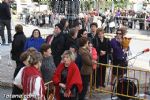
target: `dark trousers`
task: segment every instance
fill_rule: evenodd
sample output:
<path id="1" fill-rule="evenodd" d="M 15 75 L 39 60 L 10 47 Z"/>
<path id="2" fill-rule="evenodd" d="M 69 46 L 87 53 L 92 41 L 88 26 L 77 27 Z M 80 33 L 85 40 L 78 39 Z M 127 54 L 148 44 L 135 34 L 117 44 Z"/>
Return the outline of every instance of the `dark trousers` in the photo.
<path id="1" fill-rule="evenodd" d="M 128 22 L 128 27 L 131 28 L 132 28 L 133 23 L 132 22 Z"/>
<path id="2" fill-rule="evenodd" d="M 113 71 L 112 74 L 116 76 L 122 76 L 127 73 L 127 69 L 122 69 L 128 66 L 128 62 L 125 60 L 114 59 L 113 61 L 113 65 L 118 66 L 120 66 L 116 68 L 115 66 L 112 71 Z"/>
<path id="3" fill-rule="evenodd" d="M 88 90 L 88 88 L 90 80 L 90 75 L 82 75 L 82 79 L 83 89 L 81 93 L 79 95 L 79 100 L 84 100 L 87 92 Z"/>
<path id="4" fill-rule="evenodd" d="M 23 91 L 23 90 L 19 88 L 15 85 L 14 85 L 12 89 L 12 95 L 22 95 Z M 20 100 L 22 99 L 17 97 L 15 98 L 11 98 L 11 100 Z"/>
<path id="5" fill-rule="evenodd" d="M 98 86 L 105 87 L 104 83 L 105 83 L 106 70 L 106 66 L 101 66 L 101 65 L 97 68 L 96 75 L 96 88 L 100 87 Z"/>
<path id="6" fill-rule="evenodd" d="M 8 43 L 11 43 L 12 39 L 11 41 L 11 20 L 0 20 L 0 35 L 2 39 L 2 42 L 5 43 L 6 42 L 5 39 L 4 32 L 5 26 L 6 26 L 8 37 Z"/>
<path id="7" fill-rule="evenodd" d="M 65 97 L 62 95 L 60 95 L 60 100 L 79 100 L 77 98 L 79 97 Z"/>
<path id="8" fill-rule="evenodd" d="M 144 23 L 142 22 L 139 23 L 140 29 L 140 30 L 144 30 Z"/>

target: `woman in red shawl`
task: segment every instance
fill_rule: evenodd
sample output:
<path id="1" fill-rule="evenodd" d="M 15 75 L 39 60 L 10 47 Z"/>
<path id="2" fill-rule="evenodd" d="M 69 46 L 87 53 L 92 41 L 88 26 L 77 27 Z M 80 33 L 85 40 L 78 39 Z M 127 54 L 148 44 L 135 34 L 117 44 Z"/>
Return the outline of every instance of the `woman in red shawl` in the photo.
<path id="1" fill-rule="evenodd" d="M 80 73 L 78 68 L 74 61 L 75 60 L 75 56 L 74 55 L 71 51 L 67 50 L 67 52 L 66 50 L 62 56 L 62 61 L 58 66 L 55 73 L 54 72 L 53 81 L 56 86 L 56 99 L 59 100 L 77 100 L 78 92 L 79 94 L 82 90 L 82 82 Z"/>
<path id="2" fill-rule="evenodd" d="M 20 70 L 15 79 L 15 80 L 14 84 L 18 86 L 23 89 L 23 95 L 24 93 L 23 100 L 45 100 L 45 89 L 44 82 L 41 75 L 40 70 L 39 71 L 41 64 L 42 60 L 42 56 L 41 53 L 36 51 L 37 52 L 33 52 L 27 59 L 28 59 L 29 66 L 24 67 Z"/>

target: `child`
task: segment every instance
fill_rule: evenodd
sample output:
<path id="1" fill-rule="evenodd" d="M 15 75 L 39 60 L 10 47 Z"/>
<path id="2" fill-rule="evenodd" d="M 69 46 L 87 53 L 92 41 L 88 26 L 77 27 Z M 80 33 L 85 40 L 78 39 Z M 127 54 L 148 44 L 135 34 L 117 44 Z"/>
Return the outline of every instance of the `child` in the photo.
<path id="1" fill-rule="evenodd" d="M 90 52 L 92 56 L 92 60 L 96 62 L 97 62 L 98 57 L 96 49 L 94 48 L 92 43 L 90 42 L 88 43 Z M 93 65 L 93 70 L 95 70 L 97 65 L 96 63 L 94 64 Z"/>

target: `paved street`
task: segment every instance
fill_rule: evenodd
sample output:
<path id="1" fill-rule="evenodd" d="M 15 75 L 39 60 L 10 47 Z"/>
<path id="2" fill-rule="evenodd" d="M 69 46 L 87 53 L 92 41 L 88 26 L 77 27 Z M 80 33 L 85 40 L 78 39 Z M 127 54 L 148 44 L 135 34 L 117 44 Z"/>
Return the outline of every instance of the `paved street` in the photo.
<path id="1" fill-rule="evenodd" d="M 12 100 L 8 97 L 11 95 L 11 89 L 9 88 L 4 88 L 0 87 L 0 100 Z M 89 99 L 91 100 L 110 100 L 110 97 L 112 96 L 108 95 L 96 94 L 95 93 L 92 97 L 92 98 Z M 101 99 L 100 98 L 101 96 Z"/>
<path id="2" fill-rule="evenodd" d="M 0 87 L 0 100 L 11 100 L 8 96 L 10 93 L 11 95 L 11 88 L 6 88 Z"/>

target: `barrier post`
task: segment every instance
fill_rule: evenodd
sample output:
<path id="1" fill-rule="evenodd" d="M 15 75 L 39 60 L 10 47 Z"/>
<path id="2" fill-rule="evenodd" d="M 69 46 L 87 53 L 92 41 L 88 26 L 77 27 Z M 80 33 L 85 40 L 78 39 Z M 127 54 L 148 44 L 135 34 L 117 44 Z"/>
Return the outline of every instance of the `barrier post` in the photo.
<path id="1" fill-rule="evenodd" d="M 92 95 L 92 73 L 90 76 L 90 98 Z"/>

